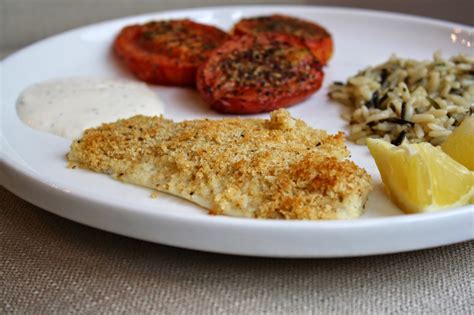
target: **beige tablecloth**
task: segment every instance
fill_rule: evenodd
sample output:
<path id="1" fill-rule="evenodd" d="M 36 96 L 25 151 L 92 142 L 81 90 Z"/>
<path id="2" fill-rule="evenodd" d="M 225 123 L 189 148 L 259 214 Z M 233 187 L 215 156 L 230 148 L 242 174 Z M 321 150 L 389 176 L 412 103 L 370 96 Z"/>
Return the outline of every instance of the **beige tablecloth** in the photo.
<path id="1" fill-rule="evenodd" d="M 66 220 L 42 210 L 20 199 L 2 188 L 0 194 L 0 313 L 30 314 L 101 313 L 117 313 L 202 314 L 212 313 L 241 314 L 292 314 L 296 313 L 337 314 L 388 314 L 399 313 L 422 314 L 470 314 L 474 312 L 473 299 L 473 259 L 474 241 L 440 248 L 401 254 L 347 259 L 316 259 L 300 260 L 239 257 L 184 250 L 136 240 L 101 231 Z"/>

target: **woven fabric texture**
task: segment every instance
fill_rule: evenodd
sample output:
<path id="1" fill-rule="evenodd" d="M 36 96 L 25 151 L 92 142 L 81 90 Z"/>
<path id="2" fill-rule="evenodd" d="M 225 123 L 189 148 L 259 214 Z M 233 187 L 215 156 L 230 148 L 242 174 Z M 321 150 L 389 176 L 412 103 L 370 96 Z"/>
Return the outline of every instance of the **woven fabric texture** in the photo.
<path id="1" fill-rule="evenodd" d="M 0 314 L 67 314 L 71 313 L 92 314 L 100 313 L 117 314 L 331 314 L 472 314 L 474 310 L 473 281 L 473 257 L 474 241 L 435 249 L 381 256 L 339 259 L 267 259 L 212 254 L 169 247 L 136 240 L 108 233 L 69 221 L 39 209 L 1 188 L 0 193 Z"/>

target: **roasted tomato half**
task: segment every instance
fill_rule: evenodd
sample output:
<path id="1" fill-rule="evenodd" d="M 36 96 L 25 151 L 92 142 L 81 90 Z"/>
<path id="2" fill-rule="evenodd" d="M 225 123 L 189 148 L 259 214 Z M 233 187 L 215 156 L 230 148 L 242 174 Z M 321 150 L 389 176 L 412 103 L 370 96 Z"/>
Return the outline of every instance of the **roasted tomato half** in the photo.
<path id="1" fill-rule="evenodd" d="M 196 82 L 197 88 L 204 100 L 215 110 L 226 113 L 241 114 L 247 114 L 263 112 L 289 106 L 302 101 L 320 88 L 323 80 L 323 74 L 320 63 L 303 43 L 294 37 L 273 33 L 255 35 L 246 35 L 232 38 L 213 51 L 206 62 L 199 67 Z"/>
<path id="2" fill-rule="evenodd" d="M 197 23 L 186 19 L 182 20 L 155 21 L 140 25 L 134 25 L 128 26 L 121 30 L 114 42 L 114 51 L 130 71 L 141 80 L 154 84 L 173 85 L 194 85 L 197 67 L 206 60 L 210 52 L 229 37 L 226 33 L 212 26 Z"/>
<path id="3" fill-rule="evenodd" d="M 322 65 L 326 65 L 331 57 L 333 52 L 333 40 L 327 30 L 318 24 L 308 21 L 283 15 L 270 15 L 272 16 L 267 16 L 243 19 L 235 25 L 233 31 L 235 35 L 254 34 L 265 32 L 272 32 L 281 33 L 298 37 L 309 47 L 314 55 L 318 58 Z"/>

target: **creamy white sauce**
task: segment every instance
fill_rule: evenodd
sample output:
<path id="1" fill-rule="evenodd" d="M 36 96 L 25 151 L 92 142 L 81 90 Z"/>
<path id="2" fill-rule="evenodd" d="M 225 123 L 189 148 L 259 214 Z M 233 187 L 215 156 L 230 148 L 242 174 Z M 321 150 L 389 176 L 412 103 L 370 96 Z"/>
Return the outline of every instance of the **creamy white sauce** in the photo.
<path id="1" fill-rule="evenodd" d="M 127 118 L 139 114 L 151 116 L 163 114 L 164 105 L 157 95 L 143 83 L 118 79 L 78 78 L 61 79 L 43 82 L 27 88 L 21 95 L 17 103 L 17 112 L 21 120 L 33 128 L 52 133 L 71 140 L 80 137 L 85 129 L 98 126 L 104 123 L 113 122 L 121 118 Z"/>

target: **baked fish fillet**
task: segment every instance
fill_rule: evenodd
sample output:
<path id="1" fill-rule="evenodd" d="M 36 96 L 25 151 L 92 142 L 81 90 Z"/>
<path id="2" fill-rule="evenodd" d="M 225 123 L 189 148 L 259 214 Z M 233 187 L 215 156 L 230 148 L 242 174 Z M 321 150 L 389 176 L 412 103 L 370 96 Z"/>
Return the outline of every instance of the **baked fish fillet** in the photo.
<path id="1" fill-rule="evenodd" d="M 342 132 L 335 135 L 328 135 L 325 131 L 313 129 L 300 120 L 292 118 L 286 110 L 279 110 L 271 113 L 270 120 L 254 119 L 191 120 L 177 123 L 162 117 L 137 116 L 86 130 L 82 138 L 74 141 L 67 156 L 71 166 L 76 166 L 108 174 L 122 181 L 151 188 L 187 199 L 209 210 L 213 214 L 259 218 L 308 219 L 349 219 L 359 217 L 372 186 L 370 177 L 365 171 L 346 159 L 349 155 Z"/>

